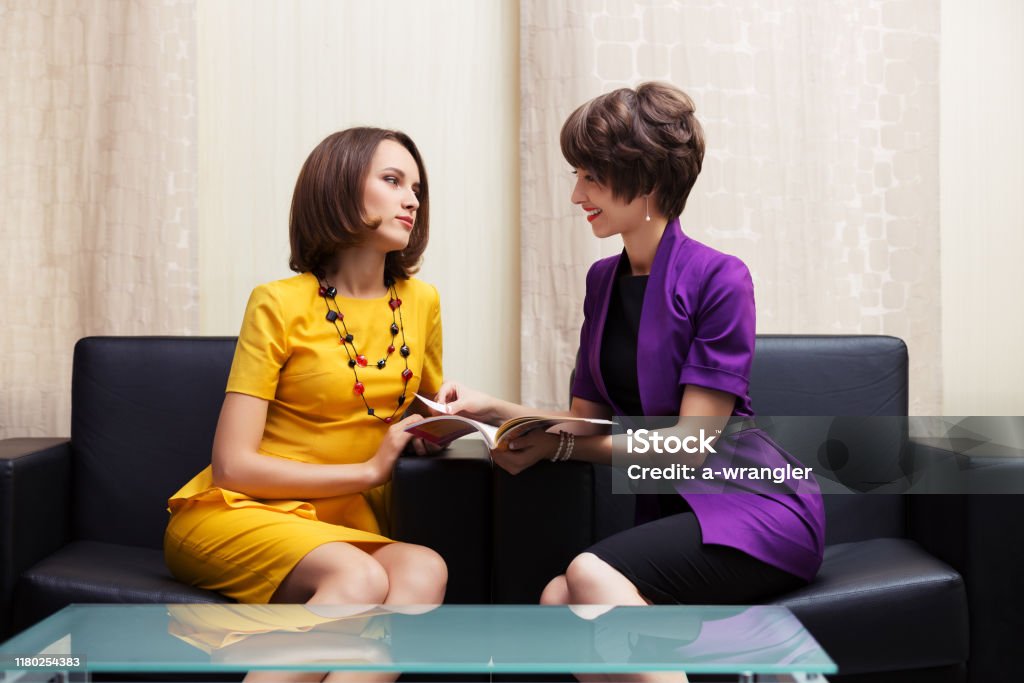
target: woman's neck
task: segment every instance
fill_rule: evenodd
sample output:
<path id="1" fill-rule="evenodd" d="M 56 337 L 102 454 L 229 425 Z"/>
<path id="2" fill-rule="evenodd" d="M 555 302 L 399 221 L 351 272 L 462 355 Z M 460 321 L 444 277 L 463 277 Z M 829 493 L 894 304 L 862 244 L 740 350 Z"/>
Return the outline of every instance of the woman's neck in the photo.
<path id="1" fill-rule="evenodd" d="M 384 283 L 384 256 L 378 252 L 358 247 L 352 247 L 339 252 L 333 260 L 324 267 L 327 281 L 337 289 L 340 295 L 352 298 L 374 298 L 387 294 L 387 288 Z"/>
<path id="2" fill-rule="evenodd" d="M 652 216 L 651 222 L 644 221 L 633 229 L 621 234 L 633 275 L 649 275 L 651 270 L 657 249 L 667 225 L 667 219 Z"/>

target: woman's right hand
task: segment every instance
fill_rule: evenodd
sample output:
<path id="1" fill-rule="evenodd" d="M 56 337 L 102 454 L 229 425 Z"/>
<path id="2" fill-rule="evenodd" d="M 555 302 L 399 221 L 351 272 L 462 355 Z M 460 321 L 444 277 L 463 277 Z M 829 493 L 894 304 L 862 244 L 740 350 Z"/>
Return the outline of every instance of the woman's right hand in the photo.
<path id="1" fill-rule="evenodd" d="M 485 393 L 472 389 L 457 381 L 445 381 L 439 390 L 434 400 L 445 405 L 449 414 L 458 415 L 485 422 L 493 422 L 500 421 L 498 414 L 498 400 Z"/>
<path id="2" fill-rule="evenodd" d="M 422 415 L 412 414 L 404 419 L 391 425 L 375 454 L 367 463 L 370 468 L 371 476 L 371 486 L 375 487 L 386 483 L 391 477 L 395 462 L 413 438 L 412 434 L 405 431 L 406 428 L 424 419 Z"/>

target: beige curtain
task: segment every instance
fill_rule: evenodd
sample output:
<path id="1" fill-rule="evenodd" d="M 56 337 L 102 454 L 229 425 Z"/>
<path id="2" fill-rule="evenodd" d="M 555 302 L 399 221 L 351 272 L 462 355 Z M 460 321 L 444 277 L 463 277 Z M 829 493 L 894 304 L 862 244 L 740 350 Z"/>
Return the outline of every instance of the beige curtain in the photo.
<path id="1" fill-rule="evenodd" d="M 898 0 L 773 3 L 751 0 L 711 4 L 698 0 L 650 2 L 523 0 L 521 4 L 522 334 L 522 390 L 524 402 L 547 407 L 565 406 L 581 320 L 584 278 L 589 262 L 622 249 L 617 238 L 599 244 L 570 200 L 571 183 L 558 147 L 558 132 L 565 117 L 582 101 L 611 89 L 648 80 L 667 80 L 693 95 L 706 134 L 708 150 L 704 167 L 682 220 L 686 233 L 720 250 L 738 255 L 750 266 L 756 286 L 759 333 L 890 334 L 904 338 L 911 351 L 911 413 L 936 415 L 941 409 L 938 140 L 939 4 Z"/>
<path id="2" fill-rule="evenodd" d="M 71 361 L 74 342 L 82 336 L 100 334 L 189 334 L 198 331 L 196 220 L 197 152 L 194 0 L 118 0 L 114 1 L 0 0 L 0 86 L 3 102 L 0 132 L 0 234 L 3 247 L 0 342 L 0 437 L 68 434 Z"/>

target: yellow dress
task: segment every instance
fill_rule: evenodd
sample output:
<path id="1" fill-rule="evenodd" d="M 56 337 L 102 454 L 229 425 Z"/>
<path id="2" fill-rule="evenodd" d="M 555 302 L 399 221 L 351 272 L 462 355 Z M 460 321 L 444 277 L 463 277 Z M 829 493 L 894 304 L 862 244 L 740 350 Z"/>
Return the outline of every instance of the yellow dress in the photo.
<path id="1" fill-rule="evenodd" d="M 389 426 L 368 413 L 361 397 L 353 391 L 355 378 L 335 327 L 325 318 L 328 309 L 313 275 L 306 273 L 256 287 L 249 299 L 226 389 L 269 401 L 266 424 L 259 453 L 307 463 L 360 463 L 373 457 Z M 214 486 L 211 467 L 207 467 L 169 499 L 170 520 L 164 538 L 165 559 L 172 573 L 183 582 L 225 594 L 241 602 L 267 603 L 284 578 L 308 552 L 327 542 L 343 541 L 369 550 L 389 542 L 386 513 L 388 485 L 358 494 L 308 500 L 263 500 Z M 392 342 L 390 295 L 372 299 L 336 299 L 357 349 L 369 360 L 366 368 L 357 368 L 368 405 L 383 417 L 392 414 L 402 390 L 405 361 L 396 349 L 382 371 L 375 366 Z M 442 340 L 439 295 L 434 287 L 413 278 L 397 282 L 401 331 L 393 340 L 397 350 L 404 343 L 411 349 L 407 365 L 414 375 L 407 385 L 406 402 L 395 418 L 412 402 L 414 392 L 433 395 L 442 382 Z"/>

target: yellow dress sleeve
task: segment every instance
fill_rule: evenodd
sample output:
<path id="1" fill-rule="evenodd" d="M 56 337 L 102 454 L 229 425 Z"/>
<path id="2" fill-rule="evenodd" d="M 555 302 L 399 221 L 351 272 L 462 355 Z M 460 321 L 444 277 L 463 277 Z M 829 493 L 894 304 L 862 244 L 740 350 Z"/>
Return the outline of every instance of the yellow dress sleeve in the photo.
<path id="1" fill-rule="evenodd" d="M 287 331 L 283 320 L 280 302 L 276 296 L 271 283 L 260 286 L 253 290 L 248 302 L 238 340 L 226 388 L 227 392 L 241 393 L 268 400 L 274 400 L 281 371 L 290 354 Z"/>
<path id="2" fill-rule="evenodd" d="M 435 287 L 429 286 L 431 296 L 429 300 L 429 308 L 430 312 L 427 320 L 426 347 L 424 351 L 424 358 L 421 381 L 418 393 L 432 398 L 440 388 L 443 381 L 442 357 L 443 351 L 442 328 L 440 305 L 440 296 Z"/>

